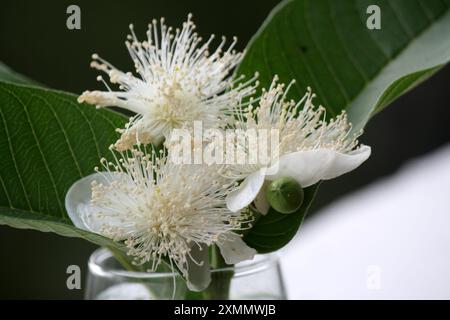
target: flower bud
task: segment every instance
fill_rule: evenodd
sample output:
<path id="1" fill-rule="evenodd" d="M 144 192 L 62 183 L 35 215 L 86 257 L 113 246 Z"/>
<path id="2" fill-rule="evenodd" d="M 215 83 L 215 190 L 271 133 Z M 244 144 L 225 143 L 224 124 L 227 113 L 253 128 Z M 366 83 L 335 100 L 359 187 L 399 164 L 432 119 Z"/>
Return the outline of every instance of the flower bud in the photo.
<path id="1" fill-rule="evenodd" d="M 304 193 L 302 188 L 298 182 L 292 178 L 288 177 L 283 177 L 278 179 L 271 182 L 266 192 L 266 197 L 272 208 L 281 213 L 285 214 L 289 214 L 294 212 L 299 209 L 303 201 L 304 197 Z"/>

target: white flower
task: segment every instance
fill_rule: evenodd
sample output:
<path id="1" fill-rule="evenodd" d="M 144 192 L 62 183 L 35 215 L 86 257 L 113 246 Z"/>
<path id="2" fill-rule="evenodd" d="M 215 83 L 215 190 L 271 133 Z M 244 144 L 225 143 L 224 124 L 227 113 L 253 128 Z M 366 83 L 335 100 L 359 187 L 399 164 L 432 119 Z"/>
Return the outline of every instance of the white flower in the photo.
<path id="1" fill-rule="evenodd" d="M 237 111 L 239 120 L 236 125 L 239 129 L 278 129 L 279 135 L 279 151 L 272 153 L 278 156 L 265 166 L 256 164 L 250 165 L 230 166 L 227 174 L 237 180 L 244 180 L 239 188 L 228 195 L 227 200 L 228 208 L 232 211 L 237 211 L 249 205 L 254 201 L 256 208 L 263 214 L 267 213 L 269 206 L 264 194 L 265 188 L 269 182 L 282 177 L 292 177 L 304 188 L 312 185 L 321 180 L 331 179 L 353 170 L 365 161 L 370 155 L 371 151 L 370 147 L 362 145 L 358 146 L 357 137 L 361 134 L 351 134 L 351 126 L 344 111 L 334 119 L 326 122 L 324 118 L 325 111 L 323 107 L 314 107 L 312 100 L 315 96 L 310 89 L 298 103 L 286 100 L 286 95 L 293 81 L 285 91 L 283 84 L 277 84 L 277 77 L 275 77 L 269 90 L 263 91 L 258 108 L 253 108 L 250 104 L 246 111 L 241 108 Z"/>
<path id="2" fill-rule="evenodd" d="M 228 111 L 236 106 L 241 98 L 254 93 L 256 75 L 245 83 L 235 84 L 241 81 L 242 77 L 233 80 L 231 72 L 241 59 L 243 53 L 238 53 L 233 50 L 236 38 L 224 52 L 225 37 L 213 53 L 209 54 L 209 47 L 215 35 L 201 45 L 202 40 L 194 31 L 195 27 L 190 15 L 181 30 L 173 31 L 171 27 L 167 27 L 161 18 L 159 29 L 156 20 L 149 24 L 146 41 L 138 41 L 133 29 L 133 25 L 130 25 L 131 34 L 125 43 L 132 58 L 139 77 L 134 76 L 129 72 L 125 74 L 95 54 L 91 66 L 108 74 L 111 84 L 119 84 L 119 91 L 113 91 L 99 75 L 98 80 L 104 82 L 109 91 L 86 91 L 78 98 L 79 102 L 85 102 L 99 106 L 117 106 L 137 113 L 123 129 L 118 130 L 122 135 L 115 147 L 120 151 L 130 149 L 136 144 L 159 143 L 168 136 L 173 128 L 179 128 L 192 121 L 202 121 L 205 128 L 215 128 L 227 123 L 229 115 Z"/>
<path id="3" fill-rule="evenodd" d="M 178 267 L 191 290 L 204 290 L 210 282 L 210 272 L 208 258 L 208 246 L 216 243 L 226 263 L 234 264 L 247 259 L 252 259 L 257 252 L 246 245 L 240 236 L 234 232 L 242 229 L 241 224 L 249 222 L 249 215 L 231 212 L 226 208 L 225 196 L 235 187 L 226 182 L 215 167 L 200 165 L 176 165 L 162 157 L 158 159 L 154 154 L 150 155 L 136 150 L 120 154 L 113 163 L 101 160 L 105 171 L 96 173 L 80 180 L 73 185 L 66 196 L 66 208 L 71 219 L 76 227 L 100 234 L 117 241 L 124 241 L 128 249 L 128 254 L 134 257 L 137 263 L 151 262 L 154 271 L 164 256 Z"/>

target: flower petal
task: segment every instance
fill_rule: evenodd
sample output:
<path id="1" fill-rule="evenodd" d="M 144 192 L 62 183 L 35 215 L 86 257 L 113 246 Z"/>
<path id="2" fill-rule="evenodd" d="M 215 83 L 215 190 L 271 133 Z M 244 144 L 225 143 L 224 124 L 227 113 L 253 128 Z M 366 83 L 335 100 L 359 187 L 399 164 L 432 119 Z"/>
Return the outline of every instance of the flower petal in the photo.
<path id="1" fill-rule="evenodd" d="M 209 253 L 207 245 L 200 245 L 194 244 L 191 248 L 190 254 L 187 258 L 188 263 L 187 268 L 187 285 L 190 291 L 201 291 L 205 289 L 209 286 L 211 279 L 211 275 L 209 261 Z"/>
<path id="2" fill-rule="evenodd" d="M 312 185 L 321 180 L 326 180 L 334 178 L 353 170 L 363 163 L 370 156 L 371 150 L 369 146 L 361 146 L 361 147 L 347 154 L 341 153 L 331 149 L 321 149 L 304 151 L 300 151 L 288 154 L 281 157 L 278 163 L 267 170 L 276 174 L 268 175 L 267 180 L 275 180 L 282 177 L 291 177 L 297 180 L 302 187 L 307 187 Z"/>
<path id="3" fill-rule="evenodd" d="M 255 199 L 262 187 L 265 179 L 265 176 L 262 170 L 257 170 L 259 171 L 254 172 L 247 176 L 238 188 L 229 194 L 226 199 L 226 203 L 229 210 L 233 212 L 236 212 L 246 207 Z"/>
<path id="4" fill-rule="evenodd" d="M 233 232 L 227 234 L 225 240 L 221 239 L 217 244 L 224 259 L 227 264 L 233 265 L 242 261 L 247 260 L 252 260 L 257 253 L 255 249 L 251 248 L 243 241 L 241 236 Z"/>
<path id="5" fill-rule="evenodd" d="M 254 201 L 254 204 L 259 213 L 263 214 L 261 215 L 266 215 L 270 208 L 270 205 L 266 197 L 266 192 L 269 185 L 268 181 L 265 181 L 262 187 Z"/>
<path id="6" fill-rule="evenodd" d="M 114 180 L 121 178 L 123 174 L 115 173 L 104 172 L 100 173 L 95 173 L 85 177 L 75 182 L 69 189 L 65 198 L 65 206 L 70 219 L 77 228 L 97 233 L 100 233 L 100 228 L 106 224 L 117 224 L 117 221 L 109 221 L 108 216 L 104 216 L 100 220 L 97 215 L 100 209 L 94 206 L 90 203 L 92 194 L 91 183 L 94 181 L 104 184 L 109 184 Z"/>

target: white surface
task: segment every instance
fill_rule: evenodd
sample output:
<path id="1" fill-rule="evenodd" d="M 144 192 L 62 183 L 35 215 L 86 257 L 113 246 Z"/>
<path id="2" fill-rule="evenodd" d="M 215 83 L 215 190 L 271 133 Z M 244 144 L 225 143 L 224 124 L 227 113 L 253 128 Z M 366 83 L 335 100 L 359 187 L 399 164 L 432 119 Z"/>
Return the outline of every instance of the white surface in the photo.
<path id="1" fill-rule="evenodd" d="M 393 176 L 375 183 L 333 204 L 319 213 L 304 225 L 300 233 L 288 247 L 282 250 L 281 259 L 289 299 L 450 299 L 450 145 L 440 150 L 423 158 L 414 161 L 406 166 Z"/>

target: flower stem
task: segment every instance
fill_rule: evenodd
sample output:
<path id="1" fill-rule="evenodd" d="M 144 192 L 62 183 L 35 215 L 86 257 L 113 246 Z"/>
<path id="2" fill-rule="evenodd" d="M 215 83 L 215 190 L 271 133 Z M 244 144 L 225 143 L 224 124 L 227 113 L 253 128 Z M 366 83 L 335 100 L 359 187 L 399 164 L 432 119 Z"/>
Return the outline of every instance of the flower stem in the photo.
<path id="1" fill-rule="evenodd" d="M 128 259 L 126 255 L 125 255 L 120 251 L 112 247 L 107 247 L 107 248 L 113 255 L 116 260 L 128 271 L 137 272 L 142 271 L 140 270 L 139 270 L 138 266 L 132 264 L 130 260 Z"/>
<path id="2" fill-rule="evenodd" d="M 202 298 L 206 300 L 228 300 L 231 281 L 234 274 L 232 266 L 227 265 L 221 255 L 217 246 L 212 246 L 210 252 L 210 263 L 212 271 L 211 276 L 211 282 L 208 288 L 202 292 Z M 219 269 L 224 269 L 227 268 L 227 270 L 213 271 Z"/>
<path id="3" fill-rule="evenodd" d="M 233 266 L 227 265 L 221 255 L 217 246 L 212 246 L 210 249 L 210 265 L 212 270 L 211 277 L 211 283 L 203 292 L 192 292 L 186 289 L 185 299 L 194 300 L 228 300 L 231 281 L 234 275 Z M 108 247 L 116 259 L 126 270 L 136 272 L 144 272 L 145 268 L 144 267 L 132 264 L 129 258 L 122 252 L 112 247 Z M 151 285 L 145 282 L 145 286 L 149 287 Z M 151 293 L 156 296 L 153 291 L 148 288 Z"/>

